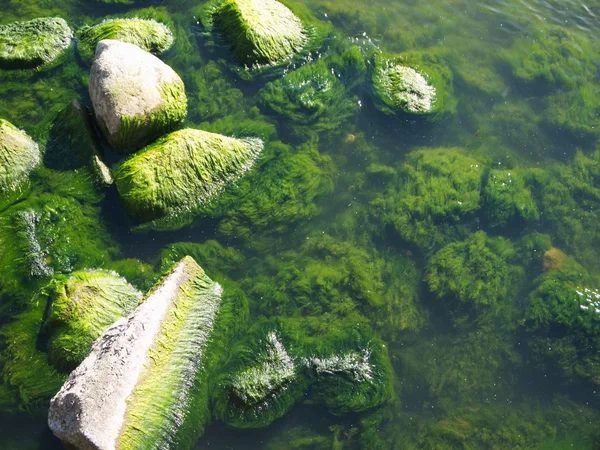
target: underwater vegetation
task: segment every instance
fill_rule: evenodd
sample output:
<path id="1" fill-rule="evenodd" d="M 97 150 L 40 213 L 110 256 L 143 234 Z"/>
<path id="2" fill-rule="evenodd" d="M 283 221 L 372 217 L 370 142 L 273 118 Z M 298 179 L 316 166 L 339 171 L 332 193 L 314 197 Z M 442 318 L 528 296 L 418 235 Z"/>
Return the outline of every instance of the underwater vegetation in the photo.
<path id="1" fill-rule="evenodd" d="M 257 324 L 250 331 L 250 337 L 235 347 L 229 359 L 224 373 L 219 376 L 213 400 L 216 417 L 232 426 L 240 428 L 254 428 L 266 426 L 283 415 L 309 391 L 307 402 L 321 404 L 334 414 L 363 411 L 390 402 L 394 395 L 391 380 L 391 368 L 385 346 L 368 328 L 356 324 L 348 329 L 336 329 L 318 337 L 307 335 L 300 321 L 279 318 Z M 327 344 L 322 343 L 326 338 Z"/>
<path id="2" fill-rule="evenodd" d="M 398 55 L 384 54 L 376 54 L 373 58 L 371 72 L 371 80 L 375 105 L 381 111 L 387 114 L 396 114 L 400 112 L 413 115 L 429 115 L 453 113 L 456 107 L 456 101 L 453 94 L 452 81 L 453 77 L 450 69 L 446 67 L 444 61 L 432 51 L 428 53 L 410 52 Z"/>
<path id="3" fill-rule="evenodd" d="M 240 178 L 251 169 L 263 148 L 263 141 L 257 138 L 236 139 L 195 129 L 183 129 L 164 136 L 156 142 L 138 152 L 120 165 L 115 175 L 117 188 L 121 199 L 133 217 L 139 221 L 155 221 L 158 228 L 168 228 L 186 219 L 185 214 L 192 214 L 214 198 L 228 185 Z"/>
<path id="4" fill-rule="evenodd" d="M 0 26 L 0 68 L 7 69 L 17 68 L 22 69 L 33 68 L 44 65 L 51 65 L 71 44 L 73 33 L 65 20 L 59 17 L 39 18 L 24 22 L 16 22 Z"/>
<path id="5" fill-rule="evenodd" d="M 77 30 L 76 34 L 77 40 L 77 49 L 81 58 L 88 64 L 92 63 L 97 43 L 104 39 L 112 39 L 137 45 L 141 49 L 154 54 L 159 54 L 167 50 L 172 46 L 174 38 L 170 29 L 164 24 L 151 19 L 131 18 L 122 18 L 118 19 L 107 19 L 96 25 L 90 26 L 84 26 Z"/>
<path id="6" fill-rule="evenodd" d="M 43 328 L 45 334 L 49 336 L 48 355 L 50 362 L 59 370 L 67 372 L 78 366 L 88 354 L 95 339 L 99 337 L 103 331 L 117 320 L 128 315 L 141 302 L 142 294 L 116 273 L 102 270 L 75 271 L 67 276 L 56 277 L 46 289 L 49 295 L 49 306 L 48 315 Z"/>
<path id="7" fill-rule="evenodd" d="M 40 162 L 40 152 L 38 144 L 31 139 L 24 131 L 20 130 L 6 120 L 0 119 L 0 197 L 0 204 L 4 205 L 7 199 L 10 199 L 15 192 L 20 190 L 26 182 L 30 173 Z"/>
<path id="8" fill-rule="evenodd" d="M 391 225 L 403 239 L 425 250 L 430 250 L 452 239 L 460 238 L 465 235 L 467 225 L 473 221 L 481 206 L 481 198 L 480 193 L 487 165 L 458 149 L 446 148 L 437 149 L 419 149 L 408 154 L 405 161 L 398 169 L 394 178 L 384 193 L 371 202 L 373 214 L 386 225 Z"/>
<path id="9" fill-rule="evenodd" d="M 247 66 L 251 68 L 266 65 L 274 65 L 291 58 L 296 53 L 303 49 L 308 39 L 308 32 L 299 18 L 287 7 L 276 0 L 227 0 L 216 6 L 212 13 L 215 28 L 220 32 L 231 47 L 234 57 L 239 64 Z"/>

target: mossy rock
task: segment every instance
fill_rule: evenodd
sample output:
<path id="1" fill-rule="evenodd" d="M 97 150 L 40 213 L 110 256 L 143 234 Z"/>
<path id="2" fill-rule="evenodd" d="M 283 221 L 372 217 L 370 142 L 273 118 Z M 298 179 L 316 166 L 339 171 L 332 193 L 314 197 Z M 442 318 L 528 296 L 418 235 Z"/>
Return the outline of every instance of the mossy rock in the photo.
<path id="1" fill-rule="evenodd" d="M 307 30 L 300 19 L 286 6 L 275 0 L 225 0 L 214 9 L 213 14 L 214 25 L 231 47 L 235 59 L 239 64 L 252 68 L 268 65 L 276 65 L 290 59 L 305 47 L 309 38 Z"/>
<path id="2" fill-rule="evenodd" d="M 429 261 L 427 268 L 427 282 L 430 290 L 436 297 L 450 302 L 450 310 L 453 302 L 459 307 L 464 306 L 473 309 L 484 306 L 492 307 L 506 299 L 513 293 L 517 286 L 519 277 L 522 273 L 521 269 L 510 264 L 510 258 L 514 256 L 514 249 L 508 240 L 500 237 L 490 238 L 482 231 L 478 231 L 462 242 L 451 243 L 439 250 Z"/>
<path id="3" fill-rule="evenodd" d="M 211 201 L 227 186 L 243 176 L 253 165 L 263 148 L 262 140 L 255 138 L 238 139 L 194 129 L 183 129 L 165 136 L 131 157 L 119 166 L 115 175 L 117 187 L 121 200 L 135 219 L 144 222 L 160 219 L 168 228 L 170 219 L 184 219 L 183 215 L 197 211 L 202 205 Z"/>
<path id="4" fill-rule="evenodd" d="M 112 173 L 103 160 L 101 148 L 95 134 L 90 113 L 87 107 L 75 100 L 58 113 L 52 124 L 44 155 L 44 162 L 46 167 L 63 171 L 87 168 L 93 177 L 95 186 L 102 189 L 113 183 Z"/>
<path id="5" fill-rule="evenodd" d="M 553 369 L 568 383 L 585 381 L 597 386 L 600 384 L 600 290 L 596 288 L 592 279 L 584 268 L 570 257 L 560 265 L 542 274 L 535 282 L 535 288 L 529 295 L 528 306 L 523 323 L 524 327 L 531 335 L 527 340 L 532 356 L 532 362 L 546 374 L 549 368 Z"/>
<path id="6" fill-rule="evenodd" d="M 408 154 L 405 163 L 398 169 L 396 179 L 389 184 L 386 192 L 371 202 L 373 214 L 386 225 L 391 225 L 403 239 L 425 250 L 430 250 L 446 242 L 452 238 L 464 238 L 468 232 L 469 226 L 473 224 L 481 207 L 481 191 L 487 164 L 455 148 L 436 148 L 434 149 L 418 149 Z"/>
<path id="7" fill-rule="evenodd" d="M 30 172 L 40 163 L 41 157 L 39 147 L 24 131 L 20 130 L 6 120 L 0 119 L 0 198 L 0 204 L 4 203 L 10 195 L 23 188 L 29 177 Z"/>
<path id="8" fill-rule="evenodd" d="M 278 324 L 274 322 L 255 327 L 249 339 L 235 347 L 230 358 L 230 362 L 219 380 L 213 401 L 214 405 L 213 412 L 218 419 L 236 428 L 260 428 L 268 425 L 285 414 L 302 396 L 307 387 L 307 381 L 301 367 L 289 351 L 295 340 Z"/>
<path id="9" fill-rule="evenodd" d="M 53 17 L 45 17 L 23 22 L 16 22 L 0 26 L 0 68 L 9 69 L 28 69 L 51 64 L 70 46 L 74 34 L 64 19 Z"/>
<path id="10" fill-rule="evenodd" d="M 187 114 L 187 100 L 183 82 L 173 69 L 151 54 L 132 44 L 109 39 L 104 39 L 98 43 L 93 63 L 90 70 L 89 89 L 97 125 L 108 143 L 114 150 L 122 152 L 132 152 L 179 126 Z"/>
<path id="11" fill-rule="evenodd" d="M 104 39 L 112 39 L 133 44 L 148 52 L 155 54 L 159 54 L 169 49 L 173 43 L 174 38 L 171 30 L 164 24 L 151 19 L 131 18 L 118 18 L 114 19 L 107 19 L 96 25 L 90 26 L 83 26 L 76 32 L 77 44 L 77 48 L 80 56 L 85 63 L 91 64 L 93 59 L 97 43 Z"/>
<path id="12" fill-rule="evenodd" d="M 409 52 L 395 55 L 383 53 L 375 55 L 372 61 L 371 78 L 373 98 L 376 107 L 385 114 L 394 115 L 402 113 L 414 116 L 427 116 L 434 117 L 445 114 L 453 113 L 456 109 L 456 101 L 452 87 L 453 76 L 443 59 L 433 51 L 429 52 Z"/>
<path id="13" fill-rule="evenodd" d="M 490 171 L 483 192 L 483 211 L 490 226 L 500 228 L 512 225 L 516 225 L 539 220 L 540 216 L 530 188 L 527 187 L 523 175 L 519 169 L 507 170 L 497 170 L 495 169 Z"/>
<path id="14" fill-rule="evenodd" d="M 55 279 L 49 286 L 50 302 L 48 316 L 44 324 L 44 331 L 50 338 L 48 345 L 49 360 L 60 371 L 72 371 L 88 354 L 94 341 L 113 323 L 132 312 L 142 299 L 142 294 L 116 273 L 102 270 L 76 271 L 69 275 Z"/>
<path id="15" fill-rule="evenodd" d="M 311 397 L 317 402 L 324 405 L 330 413 L 338 415 L 361 412 L 382 406 L 391 403 L 395 397 L 393 386 L 393 373 L 386 346 L 367 326 L 357 326 L 350 330 L 345 330 L 344 336 L 331 340 L 326 340 L 304 361 L 315 381 L 311 388 Z"/>
<path id="16" fill-rule="evenodd" d="M 295 123 L 305 124 L 314 122 L 325 113 L 337 101 L 344 95 L 344 87 L 324 61 L 320 61 L 313 64 L 308 64 L 295 71 L 289 73 L 283 77 L 266 85 L 259 94 L 259 99 L 262 104 L 280 116 Z"/>

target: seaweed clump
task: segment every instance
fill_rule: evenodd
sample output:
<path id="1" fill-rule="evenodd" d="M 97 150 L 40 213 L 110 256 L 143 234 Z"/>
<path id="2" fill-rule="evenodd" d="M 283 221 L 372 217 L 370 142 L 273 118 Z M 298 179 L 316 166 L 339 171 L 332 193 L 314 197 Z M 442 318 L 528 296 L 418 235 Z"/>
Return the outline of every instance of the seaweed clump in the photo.
<path id="1" fill-rule="evenodd" d="M 408 154 L 405 162 L 397 172 L 397 177 L 384 194 L 371 202 L 374 214 L 380 217 L 385 225 L 391 225 L 403 239 L 425 250 L 430 250 L 454 238 L 462 239 L 466 236 L 481 206 L 481 191 L 486 165 L 480 161 L 458 149 L 445 148 L 419 149 Z"/>
<path id="2" fill-rule="evenodd" d="M 0 195 L 6 196 L 21 189 L 28 178 L 31 171 L 39 164 L 41 159 L 39 147 L 24 131 L 20 130 L 6 120 L 0 119 Z"/>
<path id="3" fill-rule="evenodd" d="M 411 52 L 397 55 L 379 54 L 374 56 L 371 78 L 374 102 L 376 107 L 383 112 L 390 115 L 401 113 L 420 116 L 432 116 L 444 113 L 452 113 L 456 108 L 456 101 L 453 97 L 452 78 L 452 72 L 435 53 L 424 53 Z"/>
<path id="4" fill-rule="evenodd" d="M 522 270 L 510 264 L 510 260 L 514 255 L 514 249 L 508 240 L 500 237 L 490 238 L 482 231 L 478 231 L 462 242 L 451 243 L 439 250 L 429 261 L 427 279 L 429 288 L 437 297 L 454 303 L 449 310 L 460 319 L 461 311 L 476 311 L 486 307 L 493 311 L 499 303 L 508 298 L 513 293 Z"/>
<path id="5" fill-rule="evenodd" d="M 48 288 L 51 302 L 47 319 L 44 324 L 44 331 L 50 338 L 48 345 L 49 360 L 60 371 L 71 371 L 87 356 L 95 339 L 101 335 L 105 329 L 119 319 L 131 313 L 141 300 L 142 294 L 116 273 L 102 270 L 75 271 L 71 275 L 55 278 Z"/>
<path id="6" fill-rule="evenodd" d="M 16 22 L 0 26 L 0 67 L 7 69 L 29 69 L 44 65 L 48 65 L 54 61 L 70 46 L 74 34 L 64 19 L 55 17 L 38 18 L 24 22 Z"/>
<path id="7" fill-rule="evenodd" d="M 184 129 L 169 134 L 132 156 L 119 167 L 115 175 L 116 183 L 121 199 L 133 217 L 140 221 L 154 221 L 161 219 L 162 226 L 167 228 L 178 225 L 186 219 L 185 214 L 194 213 L 204 204 L 212 200 L 229 184 L 243 176 L 253 165 L 263 148 L 262 140 L 256 138 L 236 139 L 200 130 Z"/>
<path id="8" fill-rule="evenodd" d="M 77 42 L 77 48 L 80 56 L 87 64 L 91 64 L 93 59 L 97 43 L 104 39 L 112 39 L 137 45 L 141 49 L 154 54 L 159 54 L 169 49 L 173 43 L 174 38 L 170 29 L 164 24 L 151 19 L 131 18 L 120 18 L 116 19 L 107 19 L 96 25 L 90 26 L 84 26 L 76 32 Z"/>
<path id="9" fill-rule="evenodd" d="M 564 255 L 560 255 L 562 260 L 560 264 L 547 266 L 547 270 L 535 280 L 535 289 L 530 293 L 528 301 L 529 305 L 523 321 L 524 328 L 533 335 L 528 339 L 528 345 L 532 353 L 534 364 L 546 373 L 549 368 L 558 373 L 565 381 L 573 383 L 584 381 L 591 383 L 596 386 L 600 385 L 600 358 L 598 354 L 600 347 L 600 290 L 596 289 L 592 279 L 584 268 L 571 257 L 564 259 Z"/>
<path id="10" fill-rule="evenodd" d="M 308 40 L 307 32 L 301 20 L 286 6 L 275 0 L 226 0 L 216 7 L 213 13 L 214 25 L 231 47 L 235 60 L 240 64 L 252 68 L 268 65 L 276 65 L 290 58 L 303 49 Z"/>

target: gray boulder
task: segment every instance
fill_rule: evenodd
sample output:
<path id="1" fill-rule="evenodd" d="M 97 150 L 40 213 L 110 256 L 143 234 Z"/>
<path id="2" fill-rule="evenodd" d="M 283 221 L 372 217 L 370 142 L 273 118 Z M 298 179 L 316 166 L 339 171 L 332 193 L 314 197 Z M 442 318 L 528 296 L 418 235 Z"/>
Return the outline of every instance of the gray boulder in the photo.
<path id="1" fill-rule="evenodd" d="M 153 55 L 132 44 L 106 39 L 98 43 L 90 74 L 89 91 L 93 106 L 95 118 L 99 127 L 110 146 L 117 151 L 130 152 L 142 147 L 156 138 L 176 128 L 187 115 L 187 101 L 182 80 L 169 66 Z"/>

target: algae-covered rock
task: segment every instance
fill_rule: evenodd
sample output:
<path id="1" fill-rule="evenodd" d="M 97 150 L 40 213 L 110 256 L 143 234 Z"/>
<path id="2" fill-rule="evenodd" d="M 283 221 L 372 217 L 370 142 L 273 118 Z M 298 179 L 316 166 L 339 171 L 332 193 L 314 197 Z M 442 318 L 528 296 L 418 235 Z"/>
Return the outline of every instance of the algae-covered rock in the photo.
<path id="1" fill-rule="evenodd" d="M 92 173 L 96 187 L 106 187 L 113 183 L 112 173 L 103 160 L 101 149 L 96 137 L 88 107 L 75 100 L 58 113 L 52 124 L 44 155 L 44 162 L 46 167 L 58 170 L 74 170 L 85 167 Z"/>
<path id="2" fill-rule="evenodd" d="M 527 340 L 532 356 L 532 362 L 545 373 L 556 371 L 565 381 L 571 383 L 584 381 L 600 386 L 600 292 L 585 269 L 573 259 L 569 257 L 558 266 L 542 274 L 535 282 L 535 288 L 529 296 L 527 309 L 523 323 L 525 329 L 532 334 Z"/>
<path id="3" fill-rule="evenodd" d="M 89 91 L 97 123 L 104 136 L 114 150 L 128 152 L 142 147 L 148 142 L 178 126 L 187 114 L 187 103 L 183 82 L 173 70 L 153 55 L 132 44 L 113 40 L 106 39 L 98 43 L 94 60 L 90 72 Z"/>
<path id="4" fill-rule="evenodd" d="M 323 61 L 312 64 L 308 64 L 295 71 L 289 73 L 282 78 L 267 84 L 259 94 L 260 101 L 274 112 L 295 123 L 311 123 L 323 115 L 334 102 L 340 99 L 344 91 L 342 84 Z"/>
<path id="5" fill-rule="evenodd" d="M 455 316 L 459 316 L 461 308 L 469 310 L 485 307 L 494 307 L 514 293 L 518 284 L 522 270 L 518 267 L 510 264 L 510 259 L 514 254 L 514 249 L 508 240 L 500 237 L 490 238 L 482 231 L 478 231 L 464 241 L 448 244 L 440 250 L 429 260 L 427 280 L 429 288 L 436 297 L 445 301 Z"/>
<path id="6" fill-rule="evenodd" d="M 117 188 L 121 199 L 133 217 L 140 221 L 148 221 L 158 219 L 166 219 L 194 211 L 217 196 L 224 187 L 243 176 L 253 165 L 262 150 L 263 144 L 259 138 L 236 139 L 195 129 L 185 129 L 171 133 L 127 159 L 118 169 L 115 175 Z"/>
<path id="7" fill-rule="evenodd" d="M 431 115 L 454 112 L 456 108 L 456 101 L 453 97 L 452 74 L 441 57 L 433 53 L 424 53 L 410 52 L 397 55 L 379 54 L 374 57 L 371 78 L 374 102 L 377 108 L 387 114 L 393 115 L 401 112 L 413 115 Z"/>
<path id="8" fill-rule="evenodd" d="M 18 129 L 8 121 L 0 119 L 0 196 L 4 196 L 20 189 L 28 178 L 29 174 L 40 162 L 40 153 L 38 145 L 23 131 Z"/>
<path id="9" fill-rule="evenodd" d="M 70 46 L 73 35 L 72 31 L 64 19 L 55 17 L 45 17 L 23 22 L 16 22 L 0 26 L 0 68 L 6 68 L 11 69 L 16 68 L 21 69 L 32 68 L 51 63 L 57 58 Z"/>
<path id="10" fill-rule="evenodd" d="M 234 348 L 227 365 L 219 377 L 213 401 L 215 416 L 229 425 L 238 428 L 257 428 L 267 426 L 282 416 L 303 396 L 307 396 L 310 402 L 322 404 L 334 415 L 362 411 L 382 405 L 393 398 L 392 377 L 391 367 L 385 346 L 370 330 L 353 323 L 353 329 L 332 327 L 331 331 L 319 336 L 312 336 L 302 322 L 276 318 L 256 325 L 247 339 Z"/>
<path id="11" fill-rule="evenodd" d="M 305 46 L 308 39 L 307 32 L 301 20 L 286 6 L 275 0 L 224 0 L 213 12 L 214 25 L 231 47 L 234 57 L 238 63 L 250 67 L 255 67 L 267 65 L 275 65 L 291 58 Z"/>
<path id="12" fill-rule="evenodd" d="M 387 352 L 386 345 L 371 331 L 365 327 L 357 327 L 348 332 L 341 338 L 322 342 L 314 353 L 309 357 L 304 359 L 305 365 L 316 379 L 312 388 L 312 396 L 321 403 L 333 414 L 344 414 L 354 412 L 359 412 L 378 407 L 391 402 L 394 397 L 392 369 Z"/>
<path id="13" fill-rule="evenodd" d="M 51 303 L 44 327 L 46 334 L 50 336 L 48 346 L 49 358 L 55 367 L 64 371 L 72 370 L 87 356 L 95 339 L 100 336 L 105 329 L 121 318 L 131 313 L 140 302 L 142 294 L 116 273 L 102 270 L 88 270 L 75 272 L 68 276 L 56 279 L 52 284 L 50 293 Z"/>
<path id="14" fill-rule="evenodd" d="M 77 48 L 80 56 L 86 63 L 91 64 L 94 57 L 97 43 L 102 40 L 107 39 L 111 39 L 129 43 L 136 45 L 145 51 L 155 54 L 159 54 L 170 48 L 173 43 L 173 35 L 170 29 L 164 24 L 151 19 L 131 18 L 120 18 L 116 19 L 107 19 L 96 25 L 92 26 L 84 26 L 76 32 L 77 42 Z"/>
<path id="15" fill-rule="evenodd" d="M 526 186 L 522 171 L 517 170 L 491 170 L 482 193 L 483 201 L 483 210 L 490 226 L 495 227 L 503 227 L 529 221 L 534 221 L 539 219 L 539 213 L 530 189 Z"/>
<path id="16" fill-rule="evenodd" d="M 398 171 L 398 176 L 394 183 L 390 183 L 386 192 L 371 203 L 375 215 L 383 219 L 384 224 L 392 226 L 404 240 L 415 244 L 420 248 L 429 250 L 445 242 L 452 236 L 460 237 L 466 235 L 465 227 L 472 222 L 476 213 L 481 207 L 481 188 L 486 165 L 480 161 L 458 149 L 439 148 L 435 149 L 418 149 L 408 154 L 406 161 Z"/>
<path id="17" fill-rule="evenodd" d="M 211 334 L 220 308 L 222 287 L 210 279 L 191 257 L 185 257 L 171 271 L 148 295 L 143 303 L 129 316 L 118 321 L 96 340 L 88 357 L 72 373 L 57 395 L 51 401 L 48 420 L 51 431 L 65 443 L 80 449 L 191 449 L 208 417 L 207 407 L 208 397 L 202 393 L 207 386 L 197 383 L 201 378 L 205 384 L 205 359 L 210 357 Z"/>

